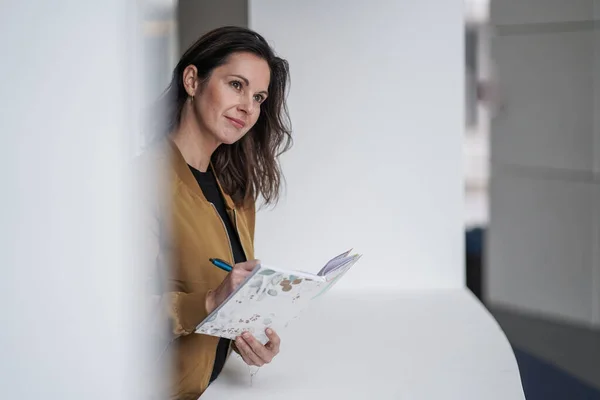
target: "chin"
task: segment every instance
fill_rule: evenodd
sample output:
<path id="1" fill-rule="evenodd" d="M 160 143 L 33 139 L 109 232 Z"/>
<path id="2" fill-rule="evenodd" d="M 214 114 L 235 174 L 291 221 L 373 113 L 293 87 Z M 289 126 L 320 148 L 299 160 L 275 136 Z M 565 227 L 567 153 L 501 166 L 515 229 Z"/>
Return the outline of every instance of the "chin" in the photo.
<path id="1" fill-rule="evenodd" d="M 238 131 L 234 133 L 232 132 L 227 132 L 221 135 L 219 135 L 219 141 L 224 144 L 229 145 L 234 144 L 245 136 L 245 132 L 241 133 Z"/>

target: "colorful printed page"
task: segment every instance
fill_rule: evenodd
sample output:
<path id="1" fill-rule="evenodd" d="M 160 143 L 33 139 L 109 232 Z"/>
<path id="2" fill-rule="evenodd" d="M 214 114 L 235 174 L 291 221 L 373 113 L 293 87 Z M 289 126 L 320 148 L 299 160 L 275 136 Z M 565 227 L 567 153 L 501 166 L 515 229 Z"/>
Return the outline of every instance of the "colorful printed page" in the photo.
<path id="1" fill-rule="evenodd" d="M 197 333 L 232 339 L 247 331 L 251 332 L 263 345 L 269 341 L 264 331 L 269 327 L 280 333 L 291 321 L 296 320 L 311 301 L 328 291 L 359 259 L 360 255 L 348 256 L 349 251 L 333 259 L 317 274 L 295 271 L 287 271 L 264 265 L 257 267 L 253 272 L 227 300 L 207 317 L 196 329 Z"/>

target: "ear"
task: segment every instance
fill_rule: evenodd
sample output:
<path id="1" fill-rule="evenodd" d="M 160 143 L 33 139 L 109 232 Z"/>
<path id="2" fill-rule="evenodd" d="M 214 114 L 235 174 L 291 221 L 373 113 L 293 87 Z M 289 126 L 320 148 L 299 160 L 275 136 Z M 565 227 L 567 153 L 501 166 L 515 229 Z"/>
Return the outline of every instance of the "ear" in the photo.
<path id="1" fill-rule="evenodd" d="M 198 88 L 198 73 L 197 68 L 193 65 L 189 65 L 184 69 L 182 78 L 183 80 L 183 85 L 186 91 L 189 96 L 195 96 Z"/>

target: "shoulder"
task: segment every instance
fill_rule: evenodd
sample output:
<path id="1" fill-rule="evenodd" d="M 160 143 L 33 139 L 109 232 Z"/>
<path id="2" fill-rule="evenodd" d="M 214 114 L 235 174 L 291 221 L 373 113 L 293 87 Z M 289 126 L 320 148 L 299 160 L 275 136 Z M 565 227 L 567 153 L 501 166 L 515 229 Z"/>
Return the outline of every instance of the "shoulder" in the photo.
<path id="1" fill-rule="evenodd" d="M 156 170 L 166 168 L 170 165 L 170 148 L 167 139 L 161 139 L 145 147 L 141 153 L 134 158 L 133 163 L 135 172 L 141 174 L 150 170 Z"/>
<path id="2" fill-rule="evenodd" d="M 249 215 L 255 215 L 256 213 L 256 202 L 254 198 L 250 197 L 250 198 L 246 199 L 242 204 L 238 206 L 238 209 L 242 212 Z"/>
<path id="3" fill-rule="evenodd" d="M 139 155 L 135 156 L 132 162 L 133 176 L 137 183 L 146 186 L 153 187 L 161 182 L 166 183 L 172 172 L 173 163 L 172 162 L 172 150 L 167 138 L 164 138 L 152 143 L 143 149 Z"/>
<path id="4" fill-rule="evenodd" d="M 137 196 L 140 204 L 155 210 L 160 209 L 162 204 L 167 200 L 168 189 L 171 181 L 171 168 L 169 147 L 165 140 L 160 140 L 144 149 L 141 153 L 133 158 L 132 163 L 133 174 L 132 175 L 135 192 L 133 196 Z"/>
<path id="5" fill-rule="evenodd" d="M 254 236 L 255 227 L 256 219 L 256 203 L 254 199 L 250 198 L 237 208 L 242 215 L 246 222 L 250 234 L 253 239 Z"/>

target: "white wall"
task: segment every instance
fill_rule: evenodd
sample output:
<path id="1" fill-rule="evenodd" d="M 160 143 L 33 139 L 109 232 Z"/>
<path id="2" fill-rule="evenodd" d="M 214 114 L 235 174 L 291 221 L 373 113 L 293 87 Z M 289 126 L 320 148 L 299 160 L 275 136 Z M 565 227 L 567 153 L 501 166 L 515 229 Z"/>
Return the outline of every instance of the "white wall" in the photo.
<path id="1" fill-rule="evenodd" d="M 491 149 L 492 170 L 490 204 L 489 267 L 485 274 L 488 300 L 493 303 L 587 325 L 594 323 L 600 327 L 600 251 L 600 205 L 599 156 L 599 72 L 597 60 L 598 31 L 594 32 L 592 21 L 594 4 L 592 0 L 562 1 L 532 0 L 524 1 L 492 1 L 491 17 L 497 33 L 493 43 L 493 56 L 497 66 L 503 110 L 493 122 Z"/>
<path id="2" fill-rule="evenodd" d="M 282 159 L 287 181 L 287 195 L 275 210 L 258 214 L 256 256 L 269 263 L 316 272 L 330 258 L 352 246 L 365 256 L 341 283 L 340 287 L 358 287 L 391 286 L 406 289 L 460 287 L 463 283 L 463 245 L 461 145 L 464 126 L 463 106 L 464 68 L 463 40 L 464 32 L 462 2 L 441 2 L 433 0 L 414 2 L 381 1 L 372 3 L 341 1 L 252 0 L 249 4 L 250 27 L 264 35 L 290 64 L 292 81 L 289 101 L 296 145 Z"/>
<path id="3" fill-rule="evenodd" d="M 118 1 L 89 2 L 64 0 L 60 1 L 4 1 L 0 7 L 0 44 L 3 54 L 0 70 L 2 85 L 0 92 L 0 180 L 2 184 L 2 205 L 0 209 L 0 263 L 3 272 L 0 281 L 0 314 L 2 318 L 0 378 L 3 399 L 125 399 L 148 398 L 135 393 L 141 388 L 153 391 L 156 381 L 141 382 L 140 373 L 148 363 L 140 357 L 151 354 L 145 335 L 139 336 L 142 316 L 138 295 L 139 271 L 135 270 L 129 227 L 128 161 L 137 120 L 135 114 L 141 69 L 138 56 L 138 15 L 134 3 Z"/>

